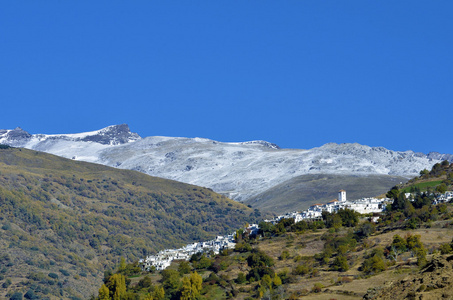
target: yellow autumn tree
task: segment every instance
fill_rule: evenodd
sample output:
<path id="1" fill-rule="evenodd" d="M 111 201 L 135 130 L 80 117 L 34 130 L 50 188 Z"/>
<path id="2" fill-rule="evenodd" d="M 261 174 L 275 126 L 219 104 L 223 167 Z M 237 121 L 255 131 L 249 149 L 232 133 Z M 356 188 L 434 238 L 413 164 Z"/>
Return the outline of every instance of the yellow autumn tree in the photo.
<path id="1" fill-rule="evenodd" d="M 109 294 L 109 290 L 107 286 L 104 283 L 99 290 L 99 300 L 109 300 L 111 299 Z"/>
<path id="2" fill-rule="evenodd" d="M 126 268 L 126 262 L 124 257 L 122 255 L 120 259 L 120 264 L 118 270 L 120 272 L 124 271 Z"/>
<path id="3" fill-rule="evenodd" d="M 114 275 L 110 277 L 109 281 L 107 282 L 107 286 L 110 291 L 112 295 L 113 300 L 121 300 L 125 299 L 126 295 L 126 288 L 125 279 L 124 275 L 120 274 L 114 274 Z"/>
<path id="4" fill-rule="evenodd" d="M 181 300 L 195 300 L 200 294 L 202 287 L 202 277 L 196 272 L 190 274 L 190 276 L 186 277 L 183 278 L 183 281 L 181 291 Z"/>
<path id="5" fill-rule="evenodd" d="M 161 286 L 157 287 L 156 287 L 153 293 L 153 296 L 154 300 L 164 300 L 165 296 L 165 292 L 163 287 Z"/>
<path id="6" fill-rule="evenodd" d="M 143 299 L 144 300 L 155 300 L 153 296 L 151 294 L 147 294 Z"/>

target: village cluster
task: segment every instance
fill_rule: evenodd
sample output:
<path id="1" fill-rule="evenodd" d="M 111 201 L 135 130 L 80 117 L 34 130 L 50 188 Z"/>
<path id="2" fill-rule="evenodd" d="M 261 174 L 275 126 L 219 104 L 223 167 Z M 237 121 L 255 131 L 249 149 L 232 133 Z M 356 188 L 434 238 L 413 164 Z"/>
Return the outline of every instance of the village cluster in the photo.
<path id="1" fill-rule="evenodd" d="M 209 241 L 205 242 L 200 242 L 187 245 L 182 248 L 178 249 L 168 249 L 161 251 L 156 255 L 149 256 L 145 259 L 139 261 L 144 269 L 149 271 L 153 267 L 157 270 L 163 270 L 170 266 L 173 260 L 189 260 L 193 254 L 202 253 L 208 253 L 212 251 L 213 253 L 217 254 L 223 249 L 229 249 L 234 248 L 235 244 L 234 240 L 234 236 L 235 235 L 231 234 L 226 236 L 219 236 L 214 240 Z"/>
<path id="2" fill-rule="evenodd" d="M 280 220 L 286 218 L 293 218 L 296 223 L 305 220 L 321 219 L 323 210 L 332 213 L 337 212 L 342 209 L 350 209 L 362 214 L 377 213 L 383 211 L 388 203 L 390 203 L 391 199 L 385 198 L 381 199 L 373 198 L 364 198 L 357 200 L 347 201 L 346 196 L 346 190 L 340 190 L 338 194 L 338 199 L 335 199 L 325 204 L 314 204 L 310 206 L 308 210 L 300 212 L 292 212 L 277 216 L 276 218 L 269 220 L 264 220 L 267 222 L 276 223 Z"/>
<path id="3" fill-rule="evenodd" d="M 346 191 L 340 190 L 338 195 L 338 199 L 333 200 L 325 204 L 315 204 L 310 206 L 308 210 L 301 212 L 293 212 L 278 216 L 273 219 L 264 221 L 275 224 L 282 219 L 293 218 L 296 223 L 305 220 L 318 220 L 322 219 L 322 212 L 326 211 L 330 213 L 337 212 L 341 209 L 350 209 L 362 214 L 378 213 L 383 211 L 392 200 L 388 198 L 379 199 L 375 198 L 364 198 L 357 200 L 347 201 L 346 196 Z M 208 253 L 212 252 L 217 254 L 223 249 L 231 249 L 235 247 L 234 234 L 224 236 L 219 236 L 213 240 L 205 242 L 200 242 L 187 245 L 179 249 L 168 249 L 161 251 L 156 255 L 149 256 L 139 261 L 143 269 L 148 271 L 154 268 L 157 270 L 163 270 L 170 266 L 173 260 L 189 260 L 193 254 L 202 253 Z M 445 203 L 453 199 L 453 192 L 447 192 L 436 197 L 432 204 Z M 258 233 L 259 227 L 257 224 L 250 224 L 244 229 L 252 235 Z M 406 197 L 412 200 L 412 195 L 407 192 Z"/>
<path id="4" fill-rule="evenodd" d="M 376 198 L 364 198 L 356 200 L 347 201 L 346 196 L 346 190 L 340 190 L 338 194 L 338 200 L 335 199 L 325 204 L 315 204 L 310 206 L 308 210 L 301 212 L 292 212 L 277 216 L 276 218 L 269 220 L 265 220 L 266 222 L 270 222 L 274 224 L 283 219 L 293 218 L 296 223 L 305 220 L 321 220 L 323 210 L 332 213 L 337 212 L 342 209 L 348 209 L 353 210 L 361 214 L 379 213 L 386 209 L 387 204 L 392 203 L 393 199 L 385 198 L 380 199 Z M 445 203 L 453 199 L 453 192 L 449 191 L 443 194 L 437 195 L 436 194 L 432 204 L 436 205 L 441 203 Z M 414 196 L 410 193 L 406 193 L 405 195 L 407 199 L 412 200 Z"/>

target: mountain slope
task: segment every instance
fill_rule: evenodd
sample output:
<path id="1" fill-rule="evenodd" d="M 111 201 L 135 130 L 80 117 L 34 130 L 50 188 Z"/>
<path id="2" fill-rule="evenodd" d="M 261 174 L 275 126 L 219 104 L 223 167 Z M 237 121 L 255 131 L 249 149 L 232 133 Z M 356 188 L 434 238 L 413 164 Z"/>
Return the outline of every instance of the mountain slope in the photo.
<path id="1" fill-rule="evenodd" d="M 348 199 L 358 199 L 366 197 L 373 197 L 385 193 L 392 187 L 408 180 L 404 177 L 385 175 L 347 175 L 325 174 L 315 174 L 311 175 L 304 175 L 293 178 L 243 202 L 264 211 L 270 211 L 279 214 L 292 211 L 300 211 L 305 210 L 315 203 L 326 203 L 334 199 L 338 198 L 338 191 L 342 189 L 346 190 Z"/>
<path id="2" fill-rule="evenodd" d="M 254 220 L 258 212 L 204 188 L 150 176 L 130 170 L 120 170 L 96 164 L 75 161 L 40 152 L 24 149 L 10 148 L 0 150 L 0 253 L 7 255 L 2 261 L 0 268 L 3 278 L 11 280 L 11 285 L 1 291 L 0 297 L 13 290 L 25 291 L 33 284 L 42 285 L 49 297 L 77 297 L 85 299 L 95 292 L 102 279 L 102 272 L 117 263 L 120 255 L 126 257 L 130 262 L 162 249 L 178 247 L 190 242 L 210 239 L 219 234 L 233 231 L 243 224 Z"/>
<path id="3" fill-rule="evenodd" d="M 310 174 L 373 175 L 384 175 L 401 176 L 409 178 L 417 175 L 421 169 L 429 169 L 436 163 L 445 159 L 452 160 L 452 155 L 433 153 L 427 155 L 410 151 L 401 152 L 393 151 L 380 147 L 370 147 L 357 144 L 327 144 L 320 147 L 307 150 L 291 149 L 280 149 L 277 145 L 262 141 L 256 141 L 241 143 L 224 143 L 200 138 L 154 137 L 141 138 L 137 135 L 130 132 L 127 125 L 116 125 L 90 133 L 71 135 L 31 135 L 20 129 L 0 131 L 0 143 L 29 148 L 50 153 L 77 160 L 94 162 L 119 168 L 136 170 L 151 175 L 211 188 L 215 191 L 226 195 L 235 200 L 242 201 L 249 199 L 275 186 L 298 176 Z M 107 135 L 111 142 L 104 140 Z M 128 137 L 121 139 L 117 136 Z"/>

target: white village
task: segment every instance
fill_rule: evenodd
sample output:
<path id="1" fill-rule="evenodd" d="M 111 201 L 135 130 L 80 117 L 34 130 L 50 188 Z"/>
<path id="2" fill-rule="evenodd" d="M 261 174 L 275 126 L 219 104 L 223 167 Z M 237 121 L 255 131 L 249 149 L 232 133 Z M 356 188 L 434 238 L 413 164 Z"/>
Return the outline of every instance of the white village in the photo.
<path id="1" fill-rule="evenodd" d="M 293 218 L 295 223 L 302 221 L 306 221 L 321 220 L 323 211 L 334 213 L 342 209 L 349 209 L 357 212 L 361 214 L 370 214 L 383 212 L 388 204 L 392 203 L 392 199 L 388 198 L 365 198 L 348 201 L 346 197 L 346 190 L 340 190 L 338 194 L 338 200 L 335 199 L 325 204 L 315 204 L 310 206 L 308 210 L 300 212 L 293 212 L 278 216 L 272 219 L 263 221 L 275 224 L 284 219 L 289 219 Z M 139 261 L 143 269 L 149 271 L 153 269 L 158 271 L 163 270 L 170 266 L 173 260 L 190 260 L 191 256 L 198 253 L 211 253 L 218 254 L 224 249 L 234 249 L 236 244 L 234 234 L 230 234 L 225 236 L 219 236 L 215 239 L 210 241 L 193 243 L 178 249 L 166 249 L 159 252 L 158 254 L 149 256 Z M 433 204 L 446 203 L 453 199 L 453 192 L 447 191 L 446 193 L 434 196 Z M 258 224 L 251 224 L 243 229 L 251 235 L 257 234 L 259 229 Z M 405 194 L 407 199 L 412 200 L 414 196 L 410 193 Z M 372 219 L 375 223 L 379 217 L 372 217 Z"/>
<path id="2" fill-rule="evenodd" d="M 282 215 L 270 220 L 264 220 L 267 222 L 276 223 L 282 219 L 287 218 L 293 218 L 296 223 L 305 220 L 321 219 L 323 210 L 331 213 L 335 213 L 342 209 L 350 209 L 362 214 L 378 213 L 383 211 L 388 203 L 389 203 L 393 200 L 386 198 L 381 199 L 375 198 L 364 198 L 357 200 L 348 201 L 347 199 L 345 190 L 340 190 L 338 194 L 338 199 L 335 199 L 325 204 L 314 204 L 310 206 L 308 210 L 300 212 L 292 212 Z"/>

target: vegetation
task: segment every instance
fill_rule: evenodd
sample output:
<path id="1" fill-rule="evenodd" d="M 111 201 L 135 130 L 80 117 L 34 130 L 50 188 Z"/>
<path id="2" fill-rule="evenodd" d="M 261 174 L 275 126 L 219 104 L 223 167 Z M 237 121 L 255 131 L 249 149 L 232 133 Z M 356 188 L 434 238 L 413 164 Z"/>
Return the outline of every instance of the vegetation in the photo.
<path id="1" fill-rule="evenodd" d="M 378 287 L 385 280 L 403 279 L 408 273 L 415 273 L 427 264 L 435 253 L 453 253 L 453 234 L 451 230 L 453 204 L 444 204 L 430 207 L 434 221 L 422 221 L 416 229 L 405 226 L 395 227 L 393 223 L 385 226 L 386 218 L 382 215 L 383 221 L 376 224 L 369 221 L 368 217 L 360 216 L 347 211 L 335 214 L 323 214 L 324 221 L 300 222 L 295 224 L 293 219 L 284 219 L 275 224 L 260 223 L 259 237 L 250 235 L 241 229 L 236 232 L 237 245 L 234 251 L 224 251 L 217 255 L 194 255 L 190 262 L 176 262 L 168 269 L 162 272 L 142 273 L 130 283 L 127 290 L 129 299 L 148 299 L 156 289 L 161 288 L 165 299 L 188 299 L 183 297 L 184 284 L 188 288 L 191 274 L 195 272 L 202 278 L 201 289 L 197 289 L 198 299 L 295 299 L 308 295 L 324 298 L 336 298 L 332 293 L 345 294 L 361 299 L 370 287 Z M 139 289 L 141 281 L 152 276 L 147 290 Z M 404 212 L 391 210 L 390 215 Z"/>
<path id="2" fill-rule="evenodd" d="M 144 300 L 159 299 L 296 299 L 310 294 L 314 297 L 336 298 L 335 294 L 361 298 L 370 287 L 377 287 L 389 279 L 395 282 L 411 273 L 418 273 L 437 254 L 451 255 L 453 249 L 453 207 L 451 203 L 432 205 L 432 194 L 451 188 L 450 164 L 442 163 L 413 180 L 409 185 L 395 187 L 386 194 L 395 200 L 388 205 L 386 213 L 373 215 L 381 217 L 377 223 L 371 222 L 371 216 L 361 216 L 349 209 L 334 214 L 324 213 L 321 220 L 294 223 L 294 219 L 284 219 L 275 224 L 260 222 L 259 237 L 250 235 L 247 231 L 237 229 L 235 250 L 225 250 L 216 256 L 212 253 L 194 255 L 189 262 L 177 261 L 169 268 L 161 272 L 143 272 L 137 260 L 158 249 L 178 247 L 194 240 L 207 240 L 217 233 L 228 232 L 260 217 L 259 212 L 229 200 L 206 189 L 151 177 L 133 171 L 119 170 L 86 163 L 80 163 L 25 149 L 5 148 L 0 151 L 0 297 L 7 299 L 106 299 Z M 414 296 L 440 287 L 425 285 L 412 292 Z M 437 184 L 422 189 L 423 179 Z M 407 198 L 404 192 L 406 188 L 412 189 L 413 196 Z"/>
<path id="3" fill-rule="evenodd" d="M 431 205 L 436 195 L 444 193 L 448 190 L 453 190 L 453 165 L 446 161 L 435 164 L 431 171 L 424 170 L 420 172 L 420 176 L 410 180 L 408 183 L 402 186 L 396 186 L 387 192 L 386 196 L 394 201 L 387 206 L 388 213 L 383 218 L 382 226 L 389 226 L 415 229 L 420 227 L 423 223 L 427 223 L 435 221 L 439 219 L 439 211 L 445 214 L 447 207 L 445 204 L 434 206 Z M 406 193 L 410 193 L 410 197 L 406 197 Z M 450 215 L 444 215 L 448 219 Z"/>
<path id="4" fill-rule="evenodd" d="M 431 193 L 432 192 L 444 193 L 445 191 L 453 189 L 453 164 L 450 164 L 447 160 L 435 164 L 430 171 L 425 169 L 420 172 L 420 176 L 414 178 L 410 180 L 405 184 L 399 187 L 397 187 L 402 193 L 425 192 Z"/>
<path id="5" fill-rule="evenodd" d="M 222 233 L 229 233 L 246 222 L 255 220 L 259 213 L 241 204 L 228 199 L 207 189 L 153 177 L 134 171 L 120 170 L 99 165 L 69 160 L 39 152 L 16 148 L 1 148 L 0 153 L 0 253 L 9 253 L 1 259 L 0 271 L 4 279 L 0 283 L 0 298 L 11 297 L 17 290 L 24 295 L 30 290 L 38 297 L 72 297 L 86 299 L 92 294 L 97 294 L 104 270 L 118 264 L 120 256 L 124 256 L 129 263 L 165 248 L 175 248 L 194 241 L 208 240 Z M 107 288 L 118 285 L 118 279 L 114 281 L 105 283 Z"/>

